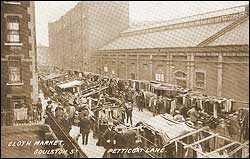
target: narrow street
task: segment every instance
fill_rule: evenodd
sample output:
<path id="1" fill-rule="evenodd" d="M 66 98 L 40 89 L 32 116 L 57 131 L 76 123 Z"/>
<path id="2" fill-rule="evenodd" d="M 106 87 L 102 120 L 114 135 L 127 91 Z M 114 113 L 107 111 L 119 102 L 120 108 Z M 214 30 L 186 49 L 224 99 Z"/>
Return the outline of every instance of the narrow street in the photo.
<path id="1" fill-rule="evenodd" d="M 93 131 L 91 130 L 89 134 L 89 138 L 88 143 L 87 145 L 83 145 L 82 142 L 82 136 L 79 137 L 78 143 L 81 148 L 86 155 L 90 158 L 102 158 L 104 154 L 106 149 L 104 147 L 100 146 L 96 146 L 96 144 L 98 140 L 93 137 Z M 138 122 L 143 121 L 145 121 L 150 118 L 153 117 L 153 113 L 149 111 L 146 109 L 143 110 L 143 112 L 139 111 L 138 108 L 134 108 L 133 111 L 132 122 L 133 120 L 133 126 L 135 126 Z M 47 102 L 50 99 L 44 99 L 44 96 L 42 92 L 41 93 L 40 91 L 39 96 L 41 98 L 43 109 L 43 111 L 42 116 L 44 113 L 46 108 Z M 57 107 L 58 104 L 54 102 L 52 104 L 54 108 Z M 44 123 L 44 119 L 42 119 L 42 123 Z M 77 132 L 75 132 L 75 134 L 79 133 Z M 74 132 L 72 133 L 73 135 L 74 133 Z"/>
<path id="2" fill-rule="evenodd" d="M 66 1 L 59 3 L 55 2 L 23 1 L 1 1 L 1 31 L 2 35 L 1 42 L 1 76 L 2 80 L 1 85 L 1 139 L 5 139 L 1 143 L 1 158 L 29 157 L 34 158 L 186 158 L 249 158 L 249 22 L 249 1 L 187 2 L 160 2 L 106 1 Z"/>
<path id="3" fill-rule="evenodd" d="M 82 145 L 82 137 L 79 138 L 78 143 L 82 149 L 85 154 L 90 158 L 102 158 L 104 153 L 106 149 L 101 146 L 96 146 L 96 144 L 98 140 L 93 138 L 93 132 L 92 129 L 89 135 L 89 141 L 88 145 Z M 134 108 L 133 113 L 133 125 L 134 125 L 140 121 L 143 121 L 148 119 L 153 116 L 152 112 L 150 112 L 147 110 L 145 108 L 143 112 L 138 111 L 138 109 L 136 108 Z"/>

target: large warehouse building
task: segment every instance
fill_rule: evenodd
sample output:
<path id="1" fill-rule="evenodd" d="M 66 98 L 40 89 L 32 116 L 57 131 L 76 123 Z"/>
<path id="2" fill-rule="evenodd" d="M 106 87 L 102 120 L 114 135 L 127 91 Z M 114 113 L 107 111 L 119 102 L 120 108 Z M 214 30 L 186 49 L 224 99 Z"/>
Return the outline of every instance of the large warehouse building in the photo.
<path id="1" fill-rule="evenodd" d="M 127 29 L 129 24 L 128 6 L 128 2 L 89 2 L 79 2 L 77 5 L 58 20 L 52 23 L 49 23 L 49 48 L 50 64 L 55 66 L 61 69 L 68 69 L 82 71 L 92 71 L 92 64 L 91 59 L 92 53 L 109 42 L 113 40 L 119 36 L 122 30 Z"/>
<path id="2" fill-rule="evenodd" d="M 249 101 L 249 6 L 241 6 L 198 15 L 145 26 L 131 27 L 122 32 L 121 36 L 101 48 L 94 56 L 96 68 L 95 72 L 104 75 L 127 79 L 150 80 L 162 81 L 180 85 L 183 87 L 199 91 L 208 95 L 215 96 L 221 96 L 247 102 Z"/>

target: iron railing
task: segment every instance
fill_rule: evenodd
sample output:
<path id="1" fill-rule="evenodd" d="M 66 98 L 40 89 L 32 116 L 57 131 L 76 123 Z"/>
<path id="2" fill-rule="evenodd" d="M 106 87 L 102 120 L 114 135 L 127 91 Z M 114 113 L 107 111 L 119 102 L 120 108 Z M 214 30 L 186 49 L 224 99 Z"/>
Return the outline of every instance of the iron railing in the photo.
<path id="1" fill-rule="evenodd" d="M 72 154 L 69 154 L 71 158 L 87 158 L 87 156 L 81 149 L 77 142 L 71 137 L 69 135 L 59 124 L 55 119 L 55 117 L 51 115 L 53 114 L 48 113 L 48 124 L 51 128 L 56 136 L 59 140 L 63 140 L 64 145 L 63 146 L 64 149 L 68 151 L 66 152 L 72 152 Z"/>

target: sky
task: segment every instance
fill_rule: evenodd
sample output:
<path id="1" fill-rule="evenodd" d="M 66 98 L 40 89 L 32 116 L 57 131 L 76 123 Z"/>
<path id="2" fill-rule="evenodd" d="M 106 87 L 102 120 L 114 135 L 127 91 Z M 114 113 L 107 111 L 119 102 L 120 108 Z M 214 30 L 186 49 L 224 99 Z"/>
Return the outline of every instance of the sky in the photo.
<path id="1" fill-rule="evenodd" d="M 247 1 L 167 1 L 129 1 L 129 13 L 130 23 L 137 23 L 145 21 L 164 21 L 184 17 L 202 13 L 223 9 L 243 5 L 250 3 Z M 36 28 L 37 44 L 40 45 L 48 46 L 48 23 L 55 21 L 65 14 L 68 11 L 76 5 L 80 1 L 35 1 L 36 11 Z"/>

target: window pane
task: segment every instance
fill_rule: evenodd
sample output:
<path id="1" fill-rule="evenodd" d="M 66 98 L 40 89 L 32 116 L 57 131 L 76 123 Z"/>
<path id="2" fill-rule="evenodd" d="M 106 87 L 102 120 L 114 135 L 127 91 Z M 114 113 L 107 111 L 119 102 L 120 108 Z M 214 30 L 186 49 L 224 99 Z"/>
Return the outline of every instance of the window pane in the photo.
<path id="1" fill-rule="evenodd" d="M 158 80 L 158 74 L 155 74 L 155 79 Z"/>
<path id="2" fill-rule="evenodd" d="M 20 61 L 13 61 L 9 62 L 9 79 L 10 83 L 21 82 L 21 72 L 20 65 Z"/>
<path id="3" fill-rule="evenodd" d="M 164 74 L 161 74 L 161 81 L 164 81 Z"/>
<path id="4" fill-rule="evenodd" d="M 8 25 L 8 30 L 19 30 L 19 23 L 17 22 L 9 22 Z"/>
<path id="5" fill-rule="evenodd" d="M 10 50 L 15 53 L 18 53 L 21 49 L 21 47 L 19 46 L 10 46 Z"/>
<path id="6" fill-rule="evenodd" d="M 157 74 L 159 73 L 155 74 L 155 80 L 160 81 L 164 81 L 164 74 Z"/>
<path id="7" fill-rule="evenodd" d="M 7 37 L 8 42 L 19 42 L 19 35 L 8 35 L 8 39 Z"/>
<path id="8" fill-rule="evenodd" d="M 7 22 L 8 20 L 7 25 L 7 30 L 8 28 L 7 34 L 7 38 L 8 42 L 18 42 L 20 41 L 19 36 L 20 32 L 19 31 L 20 27 L 19 29 L 19 17 L 8 17 Z"/>
<path id="9" fill-rule="evenodd" d="M 204 88 L 204 82 L 196 82 L 196 86 L 199 87 Z"/>
<path id="10" fill-rule="evenodd" d="M 205 79 L 205 77 L 204 73 L 200 72 L 197 72 L 196 75 L 196 80 L 200 81 L 204 81 Z"/>

